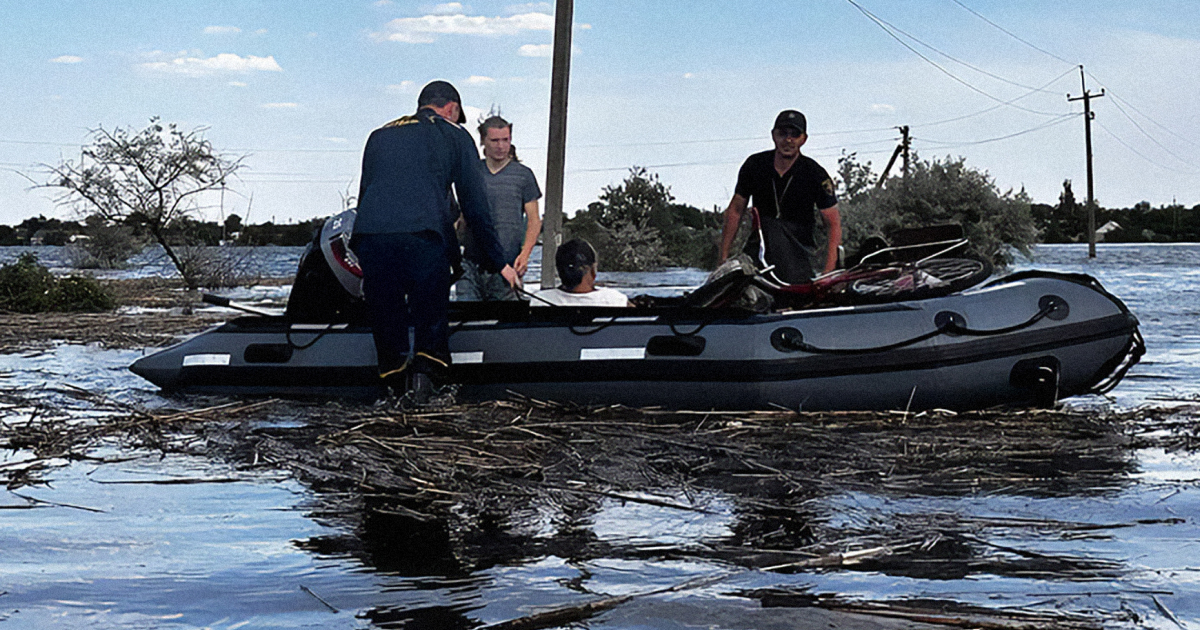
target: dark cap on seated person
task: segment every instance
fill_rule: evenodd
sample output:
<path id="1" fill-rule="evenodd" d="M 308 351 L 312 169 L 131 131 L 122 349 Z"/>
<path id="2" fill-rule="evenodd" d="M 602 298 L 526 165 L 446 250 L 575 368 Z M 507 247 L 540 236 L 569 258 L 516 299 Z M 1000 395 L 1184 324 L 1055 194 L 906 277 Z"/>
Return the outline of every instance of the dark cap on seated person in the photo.
<path id="1" fill-rule="evenodd" d="M 458 103 L 460 107 L 457 123 L 461 124 L 467 122 L 463 111 L 461 98 L 456 88 L 448 82 L 441 80 L 435 80 L 426 85 L 418 95 L 418 109 L 430 105 L 440 107 L 450 102 Z"/>
<path id="2" fill-rule="evenodd" d="M 806 134 L 806 119 L 804 115 L 798 111 L 794 110 L 783 110 L 778 115 L 774 124 L 773 129 L 779 129 L 790 128 L 795 129 L 802 134 Z"/>

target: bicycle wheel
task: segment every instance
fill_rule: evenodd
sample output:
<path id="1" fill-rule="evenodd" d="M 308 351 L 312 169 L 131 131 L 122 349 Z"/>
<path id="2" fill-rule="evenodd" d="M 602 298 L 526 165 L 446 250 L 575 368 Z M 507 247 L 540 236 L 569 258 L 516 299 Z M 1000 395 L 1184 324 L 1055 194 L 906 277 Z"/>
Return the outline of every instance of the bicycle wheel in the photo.
<path id="1" fill-rule="evenodd" d="M 880 269 L 879 273 L 854 281 L 847 292 L 854 303 L 873 303 L 938 297 L 966 289 L 981 282 L 992 274 L 992 265 L 986 260 L 971 258 L 936 258 L 913 265 Z"/>

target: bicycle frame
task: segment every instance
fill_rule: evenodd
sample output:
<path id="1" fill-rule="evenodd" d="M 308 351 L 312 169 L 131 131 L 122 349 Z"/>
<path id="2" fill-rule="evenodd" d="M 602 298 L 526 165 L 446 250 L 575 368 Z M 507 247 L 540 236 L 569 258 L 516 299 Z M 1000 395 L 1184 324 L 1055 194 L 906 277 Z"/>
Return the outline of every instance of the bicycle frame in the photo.
<path id="1" fill-rule="evenodd" d="M 763 272 L 756 276 L 753 281 L 766 289 L 795 298 L 807 298 L 813 303 L 825 301 L 856 280 L 894 278 L 907 273 L 914 273 L 922 263 L 945 255 L 966 246 L 969 242 L 966 238 L 955 239 L 883 248 L 866 256 L 852 268 L 835 270 L 821 275 L 806 283 L 789 284 L 772 282 Z M 888 260 L 888 256 L 918 250 L 932 248 L 939 248 L 935 253 L 914 260 L 898 262 L 893 260 Z M 871 259 L 879 259 L 877 263 Z"/>

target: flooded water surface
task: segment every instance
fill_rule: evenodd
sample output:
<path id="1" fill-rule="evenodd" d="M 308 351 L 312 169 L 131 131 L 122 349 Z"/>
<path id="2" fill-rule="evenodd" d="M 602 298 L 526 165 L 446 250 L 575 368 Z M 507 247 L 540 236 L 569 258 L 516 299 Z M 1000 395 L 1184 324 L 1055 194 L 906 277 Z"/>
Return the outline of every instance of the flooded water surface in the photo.
<path id="1" fill-rule="evenodd" d="M 799 516 L 777 514 L 733 489 L 658 486 L 637 497 L 595 495 L 573 507 L 530 499 L 492 546 L 478 541 L 443 541 L 451 550 L 488 550 L 470 557 L 432 553 L 429 541 L 376 520 L 354 529 L 328 511 L 334 493 L 302 482 L 263 461 L 250 466 L 197 454 L 110 443 L 88 451 L 88 459 L 57 462 L 41 475 L 49 482 L 8 491 L 0 502 L 0 628 L 475 628 L 602 596 L 640 595 L 581 623 L 593 629 L 904 627 L 907 622 L 871 617 L 835 617 L 812 601 L 885 602 L 923 600 L 1004 611 L 1035 611 L 1087 627 L 1200 628 L 1200 458 L 1195 441 L 1120 440 L 1100 423 L 1088 448 L 1064 449 L 1058 459 L 1017 453 L 979 478 L 941 471 L 953 481 L 923 486 L 916 471 L 895 470 L 871 483 L 840 483 L 837 456 L 807 484 L 797 482 Z M 1149 405 L 1178 405 L 1187 419 L 1200 392 L 1200 246 L 1101 245 L 1098 259 L 1087 259 L 1085 246 L 1046 246 L 1016 267 L 1091 274 L 1128 305 L 1141 322 L 1148 353 L 1107 400 L 1093 396 L 1069 402 L 1074 408 L 1130 410 Z M 0 356 L 0 388 L 63 411 L 65 423 L 115 413 L 119 408 L 199 408 L 228 401 L 167 399 L 125 369 L 141 352 L 63 345 L 45 352 Z M 908 543 L 907 532 L 921 532 L 910 544 L 926 549 L 919 562 L 900 562 L 878 553 L 841 566 L 764 569 L 811 557 L 745 546 L 746 539 L 829 543 L 813 555 Z M 631 293 L 672 294 L 702 281 L 702 271 L 677 270 L 653 274 L 602 274 L 601 281 Z M 307 407 L 281 402 L 256 429 L 303 425 Z M 0 404 L 0 420 L 11 426 L 50 412 L 28 405 Z M 270 269 L 293 269 L 299 250 L 287 249 L 267 255 Z M 32 453 L 20 449 L 1 452 L 0 468 L 20 466 Z M 268 302 L 284 298 L 271 287 L 244 292 Z M 765 471 L 734 482 L 763 485 L 772 475 Z M 503 546 L 514 540 L 537 553 L 506 553 Z M 105 403 L 79 395 L 79 391 L 104 392 Z M 675 591 L 641 595 L 687 583 Z"/>

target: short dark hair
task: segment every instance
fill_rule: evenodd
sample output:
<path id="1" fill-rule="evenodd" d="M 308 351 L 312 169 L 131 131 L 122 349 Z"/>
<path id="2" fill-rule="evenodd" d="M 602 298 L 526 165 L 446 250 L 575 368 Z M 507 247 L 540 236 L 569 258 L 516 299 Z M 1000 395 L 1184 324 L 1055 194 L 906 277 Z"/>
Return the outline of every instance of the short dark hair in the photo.
<path id="1" fill-rule="evenodd" d="M 457 90 L 451 83 L 441 80 L 435 80 L 424 86 L 418 97 L 418 109 L 429 106 L 440 108 L 451 102 L 457 103 L 460 107 L 459 116 L 456 122 L 460 124 L 466 122 L 465 114 L 462 110 L 462 100 Z"/>
<path id="2" fill-rule="evenodd" d="M 479 124 L 478 129 L 481 145 L 485 142 L 487 135 L 487 130 L 492 129 L 509 129 L 511 134 L 512 123 L 497 115 L 492 115 L 485 119 Z M 515 145 L 510 144 L 509 157 L 515 161 L 520 161 L 517 157 Z"/>
<path id="3" fill-rule="evenodd" d="M 428 105 L 432 105 L 436 107 L 441 107 L 450 102 L 455 102 L 461 104 L 461 99 L 458 92 L 451 83 L 441 80 L 435 80 L 424 86 L 418 97 L 418 107 L 423 107 Z"/>
<path id="4" fill-rule="evenodd" d="M 595 250 L 588 242 L 582 239 L 575 238 L 563 243 L 557 250 L 555 258 L 556 267 L 563 286 L 569 289 L 576 287 L 582 282 L 588 268 L 597 263 Z"/>

